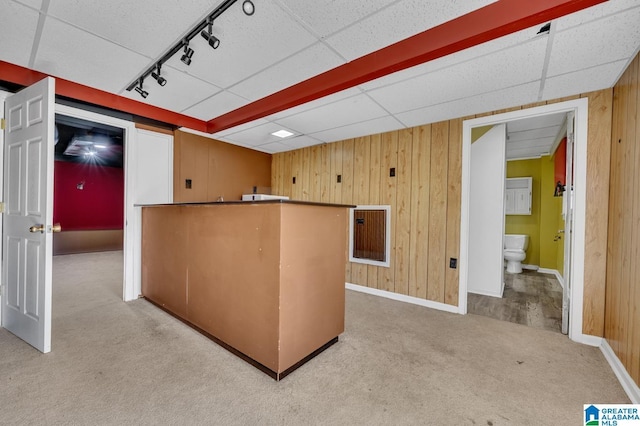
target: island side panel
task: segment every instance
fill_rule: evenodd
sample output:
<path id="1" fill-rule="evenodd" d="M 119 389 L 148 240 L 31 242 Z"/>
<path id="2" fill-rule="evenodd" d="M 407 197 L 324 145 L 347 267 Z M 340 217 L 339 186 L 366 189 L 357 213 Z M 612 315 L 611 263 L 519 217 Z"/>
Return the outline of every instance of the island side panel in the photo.
<path id="1" fill-rule="evenodd" d="M 278 355 L 278 291 L 280 247 L 280 204 L 220 204 L 216 205 L 184 206 L 189 211 L 188 232 L 190 242 L 189 251 L 188 320 L 194 324 L 273 371 L 277 371 Z"/>
<path id="2" fill-rule="evenodd" d="M 186 219 L 178 206 L 164 206 L 160 207 L 142 207 L 141 280 L 141 288 L 143 296 L 166 309 L 179 317 L 185 318 L 187 313 L 186 285 L 187 279 L 188 253 L 188 241 L 186 231 Z"/>
<path id="3" fill-rule="evenodd" d="M 281 264 L 280 293 L 280 353 L 279 372 L 284 371 L 344 331 L 345 299 L 345 266 L 347 259 L 346 235 L 347 227 L 348 209 L 343 207 L 310 206 L 289 204 L 282 204 Z"/>

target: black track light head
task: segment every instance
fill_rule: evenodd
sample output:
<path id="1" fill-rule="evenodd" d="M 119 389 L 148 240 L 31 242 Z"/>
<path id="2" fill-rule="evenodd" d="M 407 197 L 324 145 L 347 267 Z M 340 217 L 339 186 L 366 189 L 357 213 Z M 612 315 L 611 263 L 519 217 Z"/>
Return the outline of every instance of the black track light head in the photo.
<path id="1" fill-rule="evenodd" d="M 220 40 L 212 34 L 213 30 L 213 21 L 209 18 L 208 25 L 208 31 L 206 30 L 202 30 L 201 34 L 204 39 L 208 41 L 209 45 L 214 49 L 218 48 L 220 44 Z"/>
<path id="2" fill-rule="evenodd" d="M 152 72 L 151 74 L 152 78 L 154 78 L 160 86 L 165 86 L 167 82 L 165 78 L 161 76 L 161 65 L 159 62 L 157 65 L 156 71 Z"/>
<path id="3" fill-rule="evenodd" d="M 143 89 L 143 81 L 142 77 L 139 81 L 139 82 L 138 86 L 135 87 L 135 91 L 139 93 L 142 97 L 143 98 L 147 98 L 147 97 L 149 93 Z"/>
<path id="4" fill-rule="evenodd" d="M 188 47 L 188 42 L 184 47 L 184 53 L 181 58 L 181 60 L 184 64 L 189 65 L 191 64 L 192 57 L 194 53 L 194 50 Z"/>
<path id="5" fill-rule="evenodd" d="M 255 11 L 255 7 L 252 1 L 248 0 L 245 0 L 242 4 L 242 9 L 244 13 L 248 16 L 249 16 L 253 15 Z"/>

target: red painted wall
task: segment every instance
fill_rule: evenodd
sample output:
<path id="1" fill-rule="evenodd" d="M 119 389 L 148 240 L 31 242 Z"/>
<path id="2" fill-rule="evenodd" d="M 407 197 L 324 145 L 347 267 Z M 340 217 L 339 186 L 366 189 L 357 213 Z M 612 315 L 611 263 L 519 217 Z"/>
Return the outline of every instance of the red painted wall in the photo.
<path id="1" fill-rule="evenodd" d="M 54 223 L 60 223 L 63 231 L 78 230 L 104 230 L 123 229 L 124 215 L 124 172 L 122 168 L 107 167 L 83 163 L 78 163 L 55 161 L 54 170 Z M 83 182 L 83 189 L 79 189 L 77 185 Z"/>

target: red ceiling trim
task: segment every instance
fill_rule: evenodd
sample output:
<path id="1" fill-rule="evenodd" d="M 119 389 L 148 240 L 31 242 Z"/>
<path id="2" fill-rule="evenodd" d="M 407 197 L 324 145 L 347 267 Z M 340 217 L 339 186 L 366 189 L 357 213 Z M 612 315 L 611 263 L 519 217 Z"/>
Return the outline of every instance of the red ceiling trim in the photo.
<path id="1" fill-rule="evenodd" d="M 213 133 L 252 121 L 332 94 L 398 71 L 436 59 L 494 39 L 519 31 L 604 2 L 605 0 L 501 0 L 396 43 L 347 63 L 213 119 L 207 123 L 207 132 Z"/>
<path id="2" fill-rule="evenodd" d="M 208 122 L 137 101 L 121 96 L 62 79 L 56 77 L 56 94 L 78 100 L 148 118 L 175 125 L 202 131 L 206 131 Z M 0 60 L 0 80 L 24 86 L 28 86 L 48 76 L 47 74 L 36 71 L 6 62 Z"/>

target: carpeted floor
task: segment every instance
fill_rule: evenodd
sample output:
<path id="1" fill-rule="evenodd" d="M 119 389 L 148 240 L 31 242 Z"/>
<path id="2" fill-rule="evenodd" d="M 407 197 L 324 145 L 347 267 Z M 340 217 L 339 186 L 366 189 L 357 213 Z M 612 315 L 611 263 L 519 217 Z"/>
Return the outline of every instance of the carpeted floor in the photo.
<path id="1" fill-rule="evenodd" d="M 0 328 L 0 424 L 93 424 L 319 425 L 536 425 L 581 424 L 584 403 L 629 403 L 626 396 L 599 349 L 570 342 L 564 335 L 473 315 L 460 316 L 363 294 L 347 291 L 346 330 L 338 343 L 278 383 L 144 300 L 121 302 L 122 253 L 57 256 L 54 261 L 53 352 L 43 356 L 5 330 Z"/>

